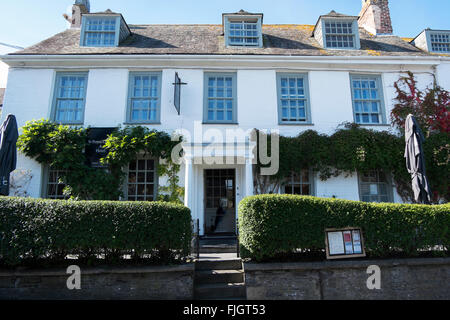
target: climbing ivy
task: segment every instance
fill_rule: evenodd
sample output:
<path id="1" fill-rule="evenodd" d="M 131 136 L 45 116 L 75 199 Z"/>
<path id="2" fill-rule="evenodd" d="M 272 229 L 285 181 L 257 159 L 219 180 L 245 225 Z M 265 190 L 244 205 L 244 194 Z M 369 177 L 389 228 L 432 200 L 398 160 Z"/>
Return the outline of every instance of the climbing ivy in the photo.
<path id="1" fill-rule="evenodd" d="M 319 174 L 320 179 L 324 181 L 342 174 L 347 176 L 356 172 L 367 172 L 373 170 L 380 170 L 392 173 L 396 186 L 403 190 L 401 186 L 405 185 L 409 178 L 408 174 L 405 168 L 405 162 L 403 158 L 404 144 L 400 136 L 386 131 L 378 131 L 362 128 L 354 123 L 345 123 L 342 128 L 338 129 L 335 133 L 329 136 L 312 130 L 307 130 L 294 137 L 287 137 L 281 136 L 279 141 L 280 155 L 280 167 L 278 173 L 270 179 L 272 183 L 280 185 L 293 172 L 298 172 L 303 169 L 311 169 Z M 411 195 L 407 192 L 401 194 L 407 200 Z M 256 173 L 263 166 L 258 161 Z M 272 140 L 269 135 L 268 141 Z"/>
<path id="2" fill-rule="evenodd" d="M 183 204 L 182 198 L 184 198 L 185 188 L 179 186 L 179 180 L 180 165 L 175 163 L 170 160 L 166 160 L 165 162 L 161 162 L 158 167 L 158 176 L 166 176 L 168 185 L 164 186 L 158 186 L 158 200 L 160 201 L 178 203 Z"/>
<path id="3" fill-rule="evenodd" d="M 305 131 L 294 137 L 279 137 L 280 149 L 280 167 L 277 174 L 268 178 L 271 186 L 283 184 L 284 179 L 294 172 L 298 172 L 303 169 L 311 169 L 318 173 L 321 180 L 325 181 L 331 178 L 343 174 L 347 176 L 356 172 L 367 172 L 373 170 L 380 170 L 391 174 L 399 195 L 406 201 L 412 201 L 411 178 L 406 169 L 404 155 L 405 141 L 402 135 L 386 131 L 378 131 L 362 128 L 354 123 L 347 123 L 332 135 L 328 136 L 312 130 Z M 427 140 L 424 146 L 427 166 L 427 173 L 431 187 L 435 191 L 434 202 L 450 200 L 449 187 L 449 139 L 446 133 L 432 134 Z M 268 193 L 271 189 L 266 184 L 265 188 L 259 187 L 260 193 Z M 264 177 L 256 175 L 256 184 L 263 184 Z M 258 160 L 256 174 L 262 166 Z M 269 134 L 268 141 L 272 139 Z"/>
<path id="4" fill-rule="evenodd" d="M 171 185 L 174 189 L 174 184 L 170 177 L 174 170 L 180 169 L 172 166 L 170 156 L 171 150 L 179 141 L 172 141 L 167 133 L 140 127 L 127 127 L 114 131 L 106 140 L 105 147 L 110 153 L 100 161 L 108 168 L 104 169 L 91 168 L 87 165 L 84 152 L 87 142 L 87 129 L 56 124 L 47 120 L 34 120 L 26 123 L 18 140 L 18 147 L 21 152 L 40 163 L 62 170 L 61 179 L 66 186 L 64 193 L 73 199 L 88 200 L 118 200 L 121 194 L 120 188 L 124 178 L 123 170 L 129 162 L 141 154 L 148 155 L 158 159 L 166 159 L 166 163 L 161 165 L 160 175 L 168 174 L 170 185 L 166 191 L 171 193 Z M 182 191 L 175 189 L 173 193 L 180 195 Z M 169 200 L 175 199 L 172 195 Z"/>
<path id="5" fill-rule="evenodd" d="M 357 172 L 365 172 L 373 170 L 381 170 L 391 174 L 398 193 L 404 201 L 412 201 L 411 178 L 406 169 L 404 154 L 405 147 L 404 126 L 407 115 L 411 113 L 416 116 L 426 135 L 424 150 L 427 174 L 435 203 L 450 200 L 450 93 L 434 83 L 432 88 L 420 91 L 412 73 L 408 73 L 406 77 L 401 77 L 394 85 L 397 92 L 396 103 L 391 115 L 392 126 L 399 128 L 399 132 L 379 131 L 363 128 L 353 123 L 345 123 L 330 136 L 324 135 L 312 130 L 305 131 L 294 137 L 279 136 L 280 161 L 278 174 L 270 177 L 262 177 L 257 174 L 262 166 L 259 156 L 256 173 L 257 190 L 261 193 L 268 193 L 273 191 L 273 186 L 279 186 L 293 172 L 298 172 L 303 169 L 311 169 L 318 173 L 323 181 L 342 174 L 347 175 Z M 267 139 L 270 151 L 271 136 L 266 137 L 262 134 L 263 139 Z M 261 135 L 258 135 L 258 148 L 260 144 Z"/>

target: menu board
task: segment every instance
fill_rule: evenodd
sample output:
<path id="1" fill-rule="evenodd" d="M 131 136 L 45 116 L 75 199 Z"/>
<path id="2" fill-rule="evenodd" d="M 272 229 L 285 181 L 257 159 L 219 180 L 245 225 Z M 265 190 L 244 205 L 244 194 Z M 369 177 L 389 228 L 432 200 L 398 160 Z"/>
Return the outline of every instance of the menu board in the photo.
<path id="1" fill-rule="evenodd" d="M 329 251 L 331 255 L 338 255 L 345 254 L 345 249 L 343 240 L 343 236 L 342 232 L 330 232 L 327 234 L 329 246 Z"/>
<path id="2" fill-rule="evenodd" d="M 102 168 L 107 167 L 101 164 L 100 159 L 104 157 L 108 154 L 107 150 L 103 147 L 108 136 L 109 135 L 114 132 L 118 128 L 88 128 L 87 143 L 85 149 L 86 161 L 88 165 L 92 168 Z"/>
<path id="3" fill-rule="evenodd" d="M 327 259 L 338 259 L 347 258 L 364 257 L 366 256 L 363 243 L 363 238 L 361 228 L 350 228 L 334 229 L 325 229 L 326 236 L 325 238 Z"/>

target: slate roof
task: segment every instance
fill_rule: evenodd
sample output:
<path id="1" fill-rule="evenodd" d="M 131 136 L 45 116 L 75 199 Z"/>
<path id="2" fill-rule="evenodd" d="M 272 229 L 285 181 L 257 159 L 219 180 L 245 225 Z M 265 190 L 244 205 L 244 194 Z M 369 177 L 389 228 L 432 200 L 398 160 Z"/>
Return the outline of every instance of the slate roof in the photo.
<path id="1" fill-rule="evenodd" d="M 80 29 L 69 29 L 37 44 L 12 54 L 31 55 L 83 55 L 88 54 L 92 55 L 111 54 L 171 54 L 214 55 L 275 55 L 298 56 L 417 56 L 426 56 L 431 54 L 422 51 L 397 36 L 373 36 L 360 27 L 361 50 L 339 50 L 323 49 L 312 35 L 314 25 L 262 25 L 264 48 L 226 47 L 223 34 L 222 25 L 129 25 L 132 34 L 117 47 L 80 47 Z"/>

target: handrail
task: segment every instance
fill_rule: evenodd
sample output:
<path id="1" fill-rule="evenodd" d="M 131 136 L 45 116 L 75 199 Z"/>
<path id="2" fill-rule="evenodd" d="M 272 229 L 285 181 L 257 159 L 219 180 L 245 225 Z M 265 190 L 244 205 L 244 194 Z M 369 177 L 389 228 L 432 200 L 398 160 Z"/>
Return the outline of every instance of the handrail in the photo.
<path id="1" fill-rule="evenodd" d="M 196 230 L 197 228 L 196 237 L 196 243 L 197 259 L 201 258 L 200 257 L 200 237 L 199 232 L 200 234 L 199 225 L 199 219 L 197 219 L 196 222 Z"/>
<path id="2" fill-rule="evenodd" d="M 240 252 L 239 235 L 239 219 L 236 219 L 236 237 L 237 241 L 236 242 L 237 247 L 236 249 L 238 259 L 240 256 Z"/>

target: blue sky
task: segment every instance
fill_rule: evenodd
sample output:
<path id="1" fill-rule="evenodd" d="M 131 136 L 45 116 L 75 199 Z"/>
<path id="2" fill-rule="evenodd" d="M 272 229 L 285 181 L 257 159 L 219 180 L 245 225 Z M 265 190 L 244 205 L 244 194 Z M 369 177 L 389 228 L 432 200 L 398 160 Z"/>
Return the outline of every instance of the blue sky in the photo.
<path id="1" fill-rule="evenodd" d="M 226 1 L 206 0 L 91 0 L 91 12 L 103 11 L 109 8 L 114 11 L 122 13 L 129 24 L 159 24 L 163 23 L 172 24 L 202 24 L 206 23 L 217 24 L 221 23 L 221 13 L 226 12 L 235 12 L 241 9 L 253 12 L 264 12 L 264 22 L 268 24 L 315 24 L 319 15 L 327 13 L 332 10 L 343 13 L 354 15 L 358 15 L 361 8 L 361 0 L 230 0 Z M 73 0 L 0 0 L 0 42 L 23 46 L 29 46 L 66 29 L 67 25 L 62 15 L 72 6 Z M 391 0 L 390 5 L 395 35 L 407 37 L 413 37 L 426 28 L 450 30 L 450 0 Z"/>

